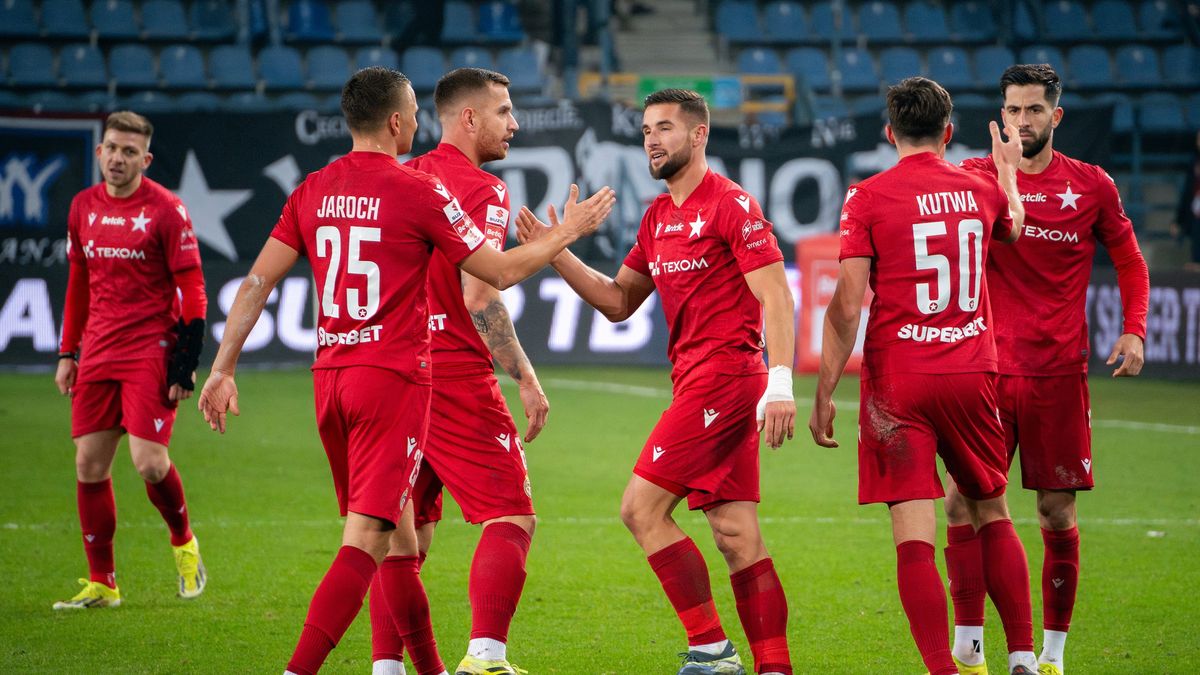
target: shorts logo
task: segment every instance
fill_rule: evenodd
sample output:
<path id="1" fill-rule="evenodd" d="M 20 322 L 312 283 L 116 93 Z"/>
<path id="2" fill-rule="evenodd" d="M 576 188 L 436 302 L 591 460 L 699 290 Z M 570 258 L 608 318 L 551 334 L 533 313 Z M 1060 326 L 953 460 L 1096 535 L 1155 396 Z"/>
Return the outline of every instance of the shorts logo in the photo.
<path id="1" fill-rule="evenodd" d="M 524 481 L 524 485 L 523 486 L 525 494 L 530 498 L 532 497 L 531 490 L 531 485 L 530 481 L 527 476 Z"/>
<path id="2" fill-rule="evenodd" d="M 85 534 L 84 537 L 89 543 L 93 542 L 95 538 L 95 535 L 91 534 Z"/>
<path id="3" fill-rule="evenodd" d="M 1086 458 L 1081 460 L 1081 461 L 1086 473 L 1090 474 L 1091 466 L 1091 460 Z"/>
<path id="4" fill-rule="evenodd" d="M 1059 578 L 1055 578 L 1051 580 L 1053 584 L 1056 589 L 1060 588 L 1065 582 L 1064 579 Z"/>
<path id="5" fill-rule="evenodd" d="M 658 446 L 654 446 L 652 452 L 652 462 L 656 462 L 661 456 L 665 451 L 662 447 Z"/>
<path id="6" fill-rule="evenodd" d="M 407 437 L 407 447 L 406 456 L 411 457 L 417 445 L 417 440 L 413 437 Z"/>
<path id="7" fill-rule="evenodd" d="M 510 452 L 511 448 L 510 435 L 505 433 L 503 434 L 499 434 L 495 436 L 495 440 L 507 451 L 505 452 Z"/>
<path id="8" fill-rule="evenodd" d="M 157 432 L 162 430 L 164 424 L 164 420 L 159 418 L 154 418 L 154 425 Z"/>
<path id="9" fill-rule="evenodd" d="M 711 424 L 711 423 L 721 414 L 713 409 L 703 409 L 704 419 L 704 425 L 707 429 Z"/>

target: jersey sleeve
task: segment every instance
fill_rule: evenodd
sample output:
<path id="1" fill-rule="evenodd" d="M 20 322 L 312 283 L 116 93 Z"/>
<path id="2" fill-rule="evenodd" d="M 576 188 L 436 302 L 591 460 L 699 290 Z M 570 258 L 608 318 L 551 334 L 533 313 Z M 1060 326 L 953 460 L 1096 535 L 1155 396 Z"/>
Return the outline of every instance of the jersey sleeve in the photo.
<path id="1" fill-rule="evenodd" d="M 462 204 L 464 212 L 482 229 L 486 243 L 493 248 L 500 251 L 504 249 L 509 224 L 510 212 L 508 192 L 504 183 L 498 179 L 493 179 L 494 183 L 490 181 L 481 181 L 470 195 L 466 196 Z"/>
<path id="2" fill-rule="evenodd" d="M 168 268 L 173 273 L 179 272 L 201 266 L 198 241 L 185 206 L 180 201 L 176 200 L 165 209 L 158 230 L 159 239 Z"/>
<path id="3" fill-rule="evenodd" d="M 638 273 L 648 277 L 652 277 L 645 251 L 640 243 L 641 239 L 641 234 L 647 231 L 646 227 L 646 223 L 649 218 L 652 209 L 648 209 L 644 215 L 642 221 L 639 226 L 638 237 L 623 261 L 623 265 Z"/>
<path id="4" fill-rule="evenodd" d="M 871 196 L 869 192 L 857 185 L 849 187 L 840 218 L 840 250 L 839 261 L 847 258 L 860 257 L 875 258 L 877 254 L 871 236 Z"/>
<path id="5" fill-rule="evenodd" d="M 76 196 L 72 201 L 69 209 L 67 223 L 67 257 L 69 262 L 73 264 L 86 265 L 86 256 L 81 248 L 80 237 L 80 209 L 79 205 L 80 197 Z"/>
<path id="6" fill-rule="evenodd" d="M 422 194 L 418 195 L 418 207 L 413 215 L 413 220 L 424 237 L 455 266 L 485 243 L 485 237 L 473 220 L 462 208 L 458 199 L 440 183 L 430 177 L 418 189 Z"/>
<path id="7" fill-rule="evenodd" d="M 289 197 L 284 206 L 279 219 L 271 232 L 270 236 L 300 253 L 302 255 L 306 255 L 304 241 L 299 228 L 298 207 L 305 186 L 303 182 Z"/>
<path id="8" fill-rule="evenodd" d="M 1099 207 L 1094 231 L 1097 238 L 1109 251 L 1123 246 L 1135 238 L 1132 223 L 1126 214 L 1117 188 L 1111 177 L 1105 171 L 1096 167 L 1096 187 L 1099 198 Z"/>
<path id="9" fill-rule="evenodd" d="M 996 195 L 996 202 L 997 214 L 992 230 L 992 238 L 1001 241 L 1007 240 L 1011 235 L 1015 227 L 1015 223 L 1013 219 L 1007 194 L 997 181 L 991 179 Z"/>
<path id="10" fill-rule="evenodd" d="M 996 175 L 996 168 L 990 156 L 982 157 L 968 158 L 959 163 L 959 167 L 965 170 L 978 172 Z"/>
<path id="11" fill-rule="evenodd" d="M 749 194 L 740 190 L 731 190 L 720 199 L 715 214 L 717 230 L 732 252 L 742 273 L 746 274 L 767 265 L 783 261 L 783 256 L 780 250 L 770 221 L 766 220 L 757 201 Z"/>

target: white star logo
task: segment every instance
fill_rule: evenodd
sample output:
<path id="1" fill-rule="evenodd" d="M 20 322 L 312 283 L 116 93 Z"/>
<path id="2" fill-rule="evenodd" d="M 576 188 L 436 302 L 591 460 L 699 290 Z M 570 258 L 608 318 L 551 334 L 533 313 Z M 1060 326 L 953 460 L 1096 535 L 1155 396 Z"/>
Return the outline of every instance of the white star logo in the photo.
<path id="1" fill-rule="evenodd" d="M 137 216 L 132 218 L 131 220 L 133 224 L 132 231 L 134 232 L 138 231 L 147 232 L 146 225 L 152 220 L 144 216 L 144 208 Z"/>
<path id="2" fill-rule="evenodd" d="M 224 222 L 225 217 L 235 211 L 253 196 L 253 190 L 215 190 L 209 188 L 201 167 L 193 151 L 189 150 L 186 156 L 179 187 L 173 191 L 189 208 L 196 234 L 199 240 L 232 261 L 238 260 L 236 248 L 229 235 Z"/>
<path id="3" fill-rule="evenodd" d="M 1073 193 L 1070 185 L 1068 183 L 1065 193 L 1062 193 L 1055 195 L 1062 200 L 1060 210 L 1064 209 L 1068 206 L 1077 211 L 1078 209 L 1076 202 L 1082 195 L 1080 194 Z"/>
<path id="4" fill-rule="evenodd" d="M 700 218 L 699 212 L 698 211 L 696 220 L 687 224 L 691 229 L 688 238 L 699 237 L 701 232 L 701 228 L 707 223 Z"/>

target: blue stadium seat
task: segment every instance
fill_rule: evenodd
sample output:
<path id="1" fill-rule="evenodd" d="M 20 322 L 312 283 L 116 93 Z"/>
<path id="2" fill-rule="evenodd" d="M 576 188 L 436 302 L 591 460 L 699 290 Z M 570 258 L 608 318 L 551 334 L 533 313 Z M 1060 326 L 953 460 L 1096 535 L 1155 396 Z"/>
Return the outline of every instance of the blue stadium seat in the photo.
<path id="1" fill-rule="evenodd" d="M 1090 30 L 1087 18 L 1087 14 L 1082 5 L 1072 0 L 1058 0 L 1043 4 L 1045 32 L 1043 39 L 1055 42 L 1068 42 L 1086 39 L 1090 36 Z"/>
<path id="2" fill-rule="evenodd" d="M 311 48 L 307 54 L 308 76 L 310 85 L 313 89 L 329 91 L 340 90 L 350 75 L 350 63 L 345 51 L 339 47 L 327 45 Z"/>
<path id="3" fill-rule="evenodd" d="M 130 40 L 139 36 L 139 28 L 134 16 L 133 6 L 131 0 L 94 0 L 91 6 L 90 16 L 92 25 L 96 32 L 99 39 L 105 40 L 116 39 Z"/>
<path id="4" fill-rule="evenodd" d="M 399 58 L 395 51 L 389 48 L 381 47 L 365 47 L 360 49 L 356 52 L 355 59 L 355 70 L 373 66 L 380 66 L 393 69 L 399 69 Z"/>
<path id="5" fill-rule="evenodd" d="M 1111 87 L 1113 80 L 1113 72 L 1108 53 L 1105 48 L 1094 45 L 1078 45 L 1070 49 L 1067 56 L 1068 69 L 1072 75 L 1070 86 L 1086 89 L 1091 89 Z"/>
<path id="6" fill-rule="evenodd" d="M 455 44 L 474 43 L 480 41 L 476 29 L 476 20 L 473 9 L 469 3 L 463 0 L 448 0 L 444 5 L 441 41 L 446 44 Z"/>
<path id="7" fill-rule="evenodd" d="M 219 110 L 222 105 L 221 97 L 211 92 L 203 91 L 189 91 L 179 95 L 176 100 L 179 109 L 191 112 L 211 112 Z"/>
<path id="8" fill-rule="evenodd" d="M 987 41 L 995 39 L 997 33 L 994 11 L 990 3 L 972 1 L 951 3 L 951 26 L 953 34 L 958 40 L 966 42 Z"/>
<path id="9" fill-rule="evenodd" d="M 1169 93 L 1152 93 L 1144 96 L 1139 103 L 1140 126 L 1143 131 L 1151 133 L 1175 133 L 1187 131 L 1187 123 L 1183 106 L 1176 95 Z"/>
<path id="10" fill-rule="evenodd" d="M 90 30 L 82 3 L 78 0 L 44 0 L 42 4 L 41 23 L 43 34 L 49 37 L 59 39 L 86 38 L 90 35 Z"/>
<path id="11" fill-rule="evenodd" d="M 785 58 L 786 68 L 796 79 L 797 86 L 806 86 L 809 90 L 817 92 L 828 92 L 832 86 L 828 59 L 824 50 L 813 47 L 799 47 L 788 51 Z"/>
<path id="12" fill-rule="evenodd" d="M 200 51 L 194 46 L 183 44 L 175 44 L 163 48 L 159 56 L 159 64 L 164 88 L 173 89 L 203 89 L 207 87 L 207 80 L 204 61 Z"/>
<path id="13" fill-rule="evenodd" d="M 494 59 L 490 51 L 481 47 L 465 46 L 453 50 L 449 57 L 449 68 L 453 69 L 465 67 L 471 67 L 495 70 L 495 64 Z"/>
<path id="14" fill-rule="evenodd" d="M 1126 134 L 1132 132 L 1134 128 L 1134 109 L 1132 101 L 1128 95 L 1114 93 L 1106 93 L 1094 99 L 1096 103 L 1113 105 L 1112 131 L 1121 134 Z"/>
<path id="15" fill-rule="evenodd" d="M 917 0 L 905 6 L 904 15 L 904 23 L 910 37 L 917 42 L 928 43 L 944 43 L 949 41 L 950 34 L 945 13 L 940 5 L 926 0 Z"/>
<path id="16" fill-rule="evenodd" d="M 327 114 L 332 115 L 341 113 L 341 94 L 339 93 L 332 94 L 319 98 L 317 104 L 316 109 L 323 114 Z"/>
<path id="17" fill-rule="evenodd" d="M 501 51 L 497 60 L 497 70 L 511 79 L 510 90 L 516 94 L 541 94 L 544 88 L 544 78 L 541 63 L 536 54 L 531 48 L 514 47 Z"/>
<path id="18" fill-rule="evenodd" d="M 413 47 L 406 50 L 402 57 L 401 70 L 410 80 L 415 92 L 432 92 L 437 81 L 445 71 L 445 62 L 440 49 L 429 47 Z"/>
<path id="19" fill-rule="evenodd" d="M 822 42 L 827 42 L 835 39 L 842 42 L 857 40 L 857 36 L 851 11 L 847 4 L 843 2 L 840 21 L 834 11 L 832 3 L 828 0 L 820 0 L 812 5 L 810 11 L 810 31 L 815 38 Z"/>
<path id="20" fill-rule="evenodd" d="M 891 47 L 881 51 L 880 58 L 881 77 L 886 86 L 894 84 L 905 78 L 920 75 L 924 72 L 920 56 L 915 49 L 907 47 Z"/>
<path id="21" fill-rule="evenodd" d="M 143 91 L 128 96 L 124 96 L 118 99 L 117 104 L 124 109 L 130 109 L 145 113 L 155 113 L 176 112 L 178 107 L 174 97 L 165 93 L 154 91 Z"/>
<path id="22" fill-rule="evenodd" d="M 844 100 L 839 97 L 823 96 L 813 98 L 813 117 L 817 119 L 840 118 L 849 116 L 849 111 Z"/>
<path id="23" fill-rule="evenodd" d="M 972 70 L 970 61 L 964 49 L 957 47 L 940 47 L 930 50 L 927 54 L 927 70 L 928 76 L 952 92 L 963 89 L 969 89 L 975 87 L 976 82 Z"/>
<path id="24" fill-rule="evenodd" d="M 955 109 L 972 109 L 976 110 L 983 109 L 995 109 L 999 107 L 997 100 L 993 97 L 975 93 L 968 93 L 953 96 L 953 104 Z"/>
<path id="25" fill-rule="evenodd" d="M 980 88 L 995 88 L 999 86 L 999 79 L 1005 70 L 1016 62 L 1013 52 L 1006 47 L 992 45 L 979 48 L 974 51 L 973 57 L 975 68 L 976 85 Z"/>
<path id="26" fill-rule="evenodd" d="M 792 0 L 775 0 L 765 5 L 763 17 L 763 38 L 770 42 L 788 44 L 803 42 L 810 38 L 804 10 L 800 4 Z"/>
<path id="27" fill-rule="evenodd" d="M 281 108 L 271 99 L 257 92 L 240 92 L 226 97 L 222 103 L 222 110 L 233 112 L 272 112 L 277 111 Z"/>
<path id="28" fill-rule="evenodd" d="M 19 110 L 28 108 L 29 104 L 25 96 L 5 89 L 0 89 L 0 110 Z"/>
<path id="29" fill-rule="evenodd" d="M 335 15 L 339 42 L 351 44 L 363 44 L 380 43 L 383 37 L 379 19 L 372 4 L 369 0 L 344 0 L 335 7 Z"/>
<path id="30" fill-rule="evenodd" d="M 220 45 L 213 48 L 209 54 L 209 73 L 212 79 L 214 88 L 226 90 L 251 89 L 257 87 L 257 80 L 253 57 L 247 47 L 240 45 Z"/>
<path id="31" fill-rule="evenodd" d="M 334 31 L 328 8 L 322 0 L 294 0 L 288 8 L 285 35 L 285 41 L 300 43 L 317 43 L 332 42 L 334 35 Z"/>
<path id="32" fill-rule="evenodd" d="M 107 90 L 94 90 L 90 91 L 80 92 L 76 99 L 81 108 L 90 112 L 104 112 L 118 109 L 118 102 L 109 94 Z"/>
<path id="33" fill-rule="evenodd" d="M 1200 130 L 1200 92 L 1195 92 L 1185 101 L 1185 109 L 1187 114 L 1188 122 L 1192 129 Z"/>
<path id="34" fill-rule="evenodd" d="M 1143 39 L 1154 40 L 1177 40 L 1182 36 L 1181 21 L 1171 2 L 1167 0 L 1149 0 L 1142 2 L 1139 12 L 1139 18 L 1140 34 Z"/>
<path id="35" fill-rule="evenodd" d="M 492 44 L 511 44 L 521 42 L 525 37 L 525 32 L 522 27 L 516 5 L 510 0 L 492 0 L 482 4 L 479 9 L 478 35 L 485 42 Z"/>
<path id="36" fill-rule="evenodd" d="M 850 102 L 848 109 L 849 113 L 856 116 L 865 115 L 882 115 L 885 105 L 885 99 L 881 96 L 879 94 L 857 98 Z"/>
<path id="37" fill-rule="evenodd" d="M 874 62 L 869 52 L 861 47 L 843 50 L 836 66 L 842 77 L 842 88 L 848 92 L 862 92 L 879 90 L 880 79 Z"/>
<path id="38" fill-rule="evenodd" d="M 858 23 L 859 33 L 869 41 L 877 43 L 884 42 L 899 42 L 903 37 L 900 15 L 895 5 L 885 0 L 876 0 L 860 5 L 858 12 Z"/>
<path id="39" fill-rule="evenodd" d="M 1036 64 L 1047 63 L 1053 67 L 1062 80 L 1066 80 L 1068 75 L 1065 66 L 1066 62 L 1060 50 L 1056 47 L 1048 45 L 1030 45 L 1021 50 L 1018 57 L 1020 63 L 1032 63 Z"/>
<path id="40" fill-rule="evenodd" d="M 127 90 L 132 88 L 141 89 L 158 87 L 158 78 L 154 61 L 154 56 L 150 49 L 140 44 L 119 44 L 112 49 L 109 56 L 110 73 L 117 87 Z"/>
<path id="41" fill-rule="evenodd" d="M 1157 88 L 1162 82 L 1162 75 L 1157 50 L 1144 45 L 1130 44 L 1119 48 L 1116 53 L 1116 73 L 1115 80 L 1125 88 Z"/>
<path id="42" fill-rule="evenodd" d="M 1102 40 L 1126 42 L 1137 40 L 1137 32 L 1133 9 L 1126 0 L 1100 0 L 1091 8 L 1091 16 L 1095 37 Z"/>
<path id="43" fill-rule="evenodd" d="M 769 48 L 751 48 L 742 50 L 738 56 L 737 67 L 739 73 L 757 75 L 775 75 L 783 72 L 783 66 L 778 56 L 774 50 Z"/>
<path id="44" fill-rule="evenodd" d="M 39 35 L 39 29 L 34 14 L 32 0 L 6 0 L 0 3 L 0 37 L 8 38 L 35 37 Z"/>
<path id="45" fill-rule="evenodd" d="M 9 51 L 9 80 L 14 87 L 52 87 L 58 85 L 58 78 L 55 71 L 55 62 L 53 53 L 50 47 L 40 43 L 17 43 Z"/>
<path id="46" fill-rule="evenodd" d="M 401 36 L 409 34 L 417 20 L 417 12 L 412 2 L 402 1 L 386 2 L 383 10 L 384 30 L 394 36 Z"/>
<path id="47" fill-rule="evenodd" d="M 236 30 L 233 10 L 225 0 L 194 0 L 190 6 L 189 15 L 189 21 L 191 32 L 196 40 L 221 42 L 230 40 L 234 37 Z"/>
<path id="48" fill-rule="evenodd" d="M 1192 87 L 1200 86 L 1200 49 L 1186 44 L 1177 44 L 1166 47 L 1163 52 L 1163 72 L 1166 83 L 1173 86 Z"/>
<path id="49" fill-rule="evenodd" d="M 305 85 L 305 73 L 300 53 L 296 49 L 286 46 L 270 46 L 261 50 L 258 54 L 259 72 L 266 90 L 277 90 L 302 89 Z"/>
<path id="50" fill-rule="evenodd" d="M 318 98 L 309 92 L 298 91 L 294 91 L 283 94 L 276 99 L 276 103 L 281 109 L 292 111 L 312 110 L 317 108 L 319 104 Z"/>
<path id="51" fill-rule="evenodd" d="M 190 31 L 182 3 L 178 0 L 147 0 L 142 5 L 142 33 L 145 39 L 154 40 L 181 41 L 190 38 Z"/>
<path id="52" fill-rule="evenodd" d="M 715 19 L 715 26 L 718 33 L 730 43 L 752 43 L 759 42 L 762 37 L 762 29 L 760 28 L 758 12 L 753 2 L 747 2 L 743 0 L 724 0 L 717 8 Z"/>
<path id="53" fill-rule="evenodd" d="M 104 57 L 97 48 L 86 43 L 65 45 L 60 52 L 60 73 L 64 85 L 70 87 L 105 87 L 108 83 L 108 75 Z"/>
<path id="54" fill-rule="evenodd" d="M 45 111 L 64 112 L 81 112 L 86 111 L 86 107 L 80 102 L 80 97 L 60 90 L 48 90 L 32 93 L 27 97 L 33 109 L 39 112 Z"/>
<path id="55" fill-rule="evenodd" d="M 1013 33 L 1021 42 L 1028 42 L 1033 41 L 1039 37 L 1039 29 L 1029 6 L 1025 2 L 1003 3 L 1014 6 L 1012 10 L 1014 13 L 1012 17 Z M 1002 12 L 1007 10 L 1001 9 Z"/>

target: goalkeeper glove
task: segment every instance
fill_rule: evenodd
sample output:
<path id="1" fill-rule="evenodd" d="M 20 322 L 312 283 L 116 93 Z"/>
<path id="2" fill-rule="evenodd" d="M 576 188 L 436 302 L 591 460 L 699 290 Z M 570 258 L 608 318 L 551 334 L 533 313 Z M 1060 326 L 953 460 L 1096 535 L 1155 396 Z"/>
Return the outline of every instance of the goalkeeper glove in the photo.
<path id="1" fill-rule="evenodd" d="M 175 328 L 178 337 L 169 365 L 167 382 L 168 386 L 176 384 L 189 391 L 194 390 L 193 374 L 197 368 L 203 345 L 205 330 L 205 320 L 198 318 L 186 323 L 181 318 Z"/>

